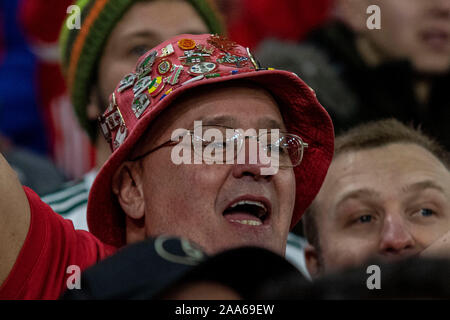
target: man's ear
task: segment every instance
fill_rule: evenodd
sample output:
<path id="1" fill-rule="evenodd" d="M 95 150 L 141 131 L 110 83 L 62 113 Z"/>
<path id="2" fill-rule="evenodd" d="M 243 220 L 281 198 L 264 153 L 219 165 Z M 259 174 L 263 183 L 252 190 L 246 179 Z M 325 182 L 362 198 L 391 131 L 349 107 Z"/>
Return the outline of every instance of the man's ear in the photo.
<path id="1" fill-rule="evenodd" d="M 145 205 L 142 180 L 138 163 L 128 161 L 123 163 L 116 172 L 113 177 L 112 186 L 113 193 L 116 195 L 120 205 L 127 216 L 133 220 L 140 220 L 145 218 Z"/>
<path id="2" fill-rule="evenodd" d="M 313 279 L 318 277 L 319 276 L 321 267 L 320 266 L 319 254 L 316 248 L 309 244 L 308 243 L 304 250 L 305 262 L 309 273 Z"/>

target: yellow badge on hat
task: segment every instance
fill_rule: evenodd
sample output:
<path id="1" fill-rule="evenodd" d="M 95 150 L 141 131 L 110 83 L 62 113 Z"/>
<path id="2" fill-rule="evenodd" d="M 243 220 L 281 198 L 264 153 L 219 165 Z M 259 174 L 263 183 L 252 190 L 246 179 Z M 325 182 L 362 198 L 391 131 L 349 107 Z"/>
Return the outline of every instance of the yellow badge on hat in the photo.
<path id="1" fill-rule="evenodd" d="M 153 97 L 157 96 L 163 89 L 165 85 L 165 82 L 164 82 L 162 77 L 161 76 L 153 79 L 149 86 L 148 93 Z"/>

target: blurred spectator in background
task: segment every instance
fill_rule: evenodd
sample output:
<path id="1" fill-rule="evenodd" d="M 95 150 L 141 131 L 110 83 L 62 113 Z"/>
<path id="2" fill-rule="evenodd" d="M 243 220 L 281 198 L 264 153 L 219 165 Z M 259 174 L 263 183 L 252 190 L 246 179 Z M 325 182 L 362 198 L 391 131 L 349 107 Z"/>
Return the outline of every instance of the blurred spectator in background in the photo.
<path id="1" fill-rule="evenodd" d="M 66 175 L 72 179 L 79 179 L 95 165 L 95 153 L 87 135 L 81 128 L 76 119 L 61 69 L 58 40 L 63 22 L 71 12 L 66 10 L 75 0 L 21 0 L 20 19 L 33 52 L 37 56 L 36 77 L 36 89 L 39 93 L 38 100 L 45 118 L 46 128 L 51 153 L 53 160 L 58 167 L 64 171 Z"/>
<path id="2" fill-rule="evenodd" d="M 36 58 L 29 49 L 18 18 L 18 13 L 23 1 L 0 0 L 0 150 L 16 172 L 22 184 L 32 188 L 40 195 L 53 191 L 61 185 L 65 179 L 64 174 L 54 166 L 53 162 L 47 157 L 49 152 L 48 138 L 43 114 L 38 101 L 39 92 L 36 79 Z"/>
<path id="3" fill-rule="evenodd" d="M 64 23 L 60 41 L 62 56 L 62 65 L 65 72 L 73 107 L 81 125 L 95 146 L 95 167 L 84 175 L 81 180 L 69 182 L 56 191 L 41 198 L 57 212 L 72 220 L 76 228 L 87 230 L 86 210 L 89 191 L 98 171 L 110 154 L 110 148 L 100 132 L 97 119 L 109 104 L 109 97 L 119 82 L 133 67 L 140 56 L 155 45 L 177 34 L 190 33 L 221 33 L 223 29 L 220 18 L 213 5 L 207 0 L 152 0 L 129 0 L 115 1 L 93 0 L 88 3 L 81 1 L 75 2 L 81 8 L 81 29 L 68 29 Z M 67 116 L 61 109 L 60 114 Z M 76 151 L 72 150 L 70 154 L 74 155 Z M 50 5 L 45 1 L 45 6 Z"/>
<path id="4" fill-rule="evenodd" d="M 0 43 L 1 50 L 0 59 L 0 131 L 2 135 L 10 140 L 12 144 L 29 149 L 42 155 L 46 155 L 48 150 L 47 139 L 41 111 L 36 101 L 38 92 L 35 83 L 35 70 L 36 62 L 34 56 L 28 47 L 18 19 L 18 12 L 21 2 L 17 0 L 0 0 L 0 37 L 2 40 Z"/>
<path id="5" fill-rule="evenodd" d="M 336 0 L 335 20 L 330 24 L 316 30 L 302 43 L 285 43 L 270 41 L 263 44 L 257 56 L 263 64 L 295 72 L 301 77 L 315 90 L 319 100 L 331 114 L 337 134 L 361 122 L 389 117 L 394 117 L 407 123 L 421 124 L 424 132 L 429 134 L 450 148 L 450 131 L 447 126 L 450 115 L 450 28 L 450 0 L 444 0 L 369 0 Z M 367 8 L 371 5 L 378 5 L 381 11 L 380 28 L 371 30 L 367 26 L 367 21 L 372 14 L 366 14 Z"/>
<path id="6" fill-rule="evenodd" d="M 376 121 L 360 125 L 341 135 L 336 137 L 335 152 L 333 160 L 320 191 L 303 218 L 306 236 L 310 244 L 304 251 L 308 269 L 313 277 L 348 267 L 358 266 L 373 258 L 385 261 L 394 261 L 421 254 L 436 256 L 449 255 L 450 245 L 450 154 L 437 143 L 419 131 L 408 127 L 393 119 Z"/>
<path id="7" fill-rule="evenodd" d="M 416 0 L 335 0 L 332 21 L 310 33 L 304 41 L 300 38 L 293 42 L 282 42 L 278 40 L 267 40 L 261 44 L 255 56 L 265 65 L 295 72 L 316 91 L 318 99 L 331 115 L 337 134 L 359 123 L 382 118 L 395 117 L 403 122 L 421 126 L 424 132 L 434 137 L 450 149 L 450 131 L 447 124 L 450 117 L 450 39 L 450 0 L 432 0 L 428 1 Z M 371 15 L 366 13 L 369 6 L 374 4 L 379 5 L 381 12 L 381 29 L 368 29 L 367 21 Z M 299 258 L 304 247 L 302 239 L 293 239 L 288 246 Z M 299 235 L 303 235 L 299 224 L 294 231 Z M 303 264 L 300 257 L 297 264 Z"/>
<path id="8" fill-rule="evenodd" d="M 256 48 L 260 42 L 267 38 L 274 38 L 284 40 L 298 40 L 303 38 L 307 32 L 321 24 L 328 18 L 331 7 L 331 4 L 336 0 L 280 0 L 276 1 L 270 0 L 216 0 L 221 11 L 225 14 L 228 33 L 230 38 L 252 49 Z"/>

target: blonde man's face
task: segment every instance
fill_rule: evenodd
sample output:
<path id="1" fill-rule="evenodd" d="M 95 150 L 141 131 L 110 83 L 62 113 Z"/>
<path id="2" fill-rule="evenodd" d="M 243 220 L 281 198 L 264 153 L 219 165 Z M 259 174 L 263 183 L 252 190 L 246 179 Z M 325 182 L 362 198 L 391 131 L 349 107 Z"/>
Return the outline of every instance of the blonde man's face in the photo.
<path id="1" fill-rule="evenodd" d="M 450 174 L 443 164 L 429 152 L 417 145 L 398 143 L 366 150 L 345 152 L 333 160 L 324 183 L 315 201 L 315 218 L 318 228 L 322 269 L 328 271 L 349 266 L 360 265 L 370 258 L 376 258 L 390 261 L 419 254 L 450 229 Z"/>

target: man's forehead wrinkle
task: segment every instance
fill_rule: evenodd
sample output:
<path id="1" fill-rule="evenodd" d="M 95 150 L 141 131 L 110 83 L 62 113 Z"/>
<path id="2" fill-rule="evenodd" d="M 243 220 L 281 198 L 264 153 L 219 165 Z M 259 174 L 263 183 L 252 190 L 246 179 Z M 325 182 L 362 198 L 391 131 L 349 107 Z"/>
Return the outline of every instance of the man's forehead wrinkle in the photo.
<path id="1" fill-rule="evenodd" d="M 258 124 L 265 128 L 283 128 L 283 120 L 280 113 L 278 105 L 263 89 L 253 86 L 249 86 L 245 83 L 234 82 L 236 83 L 223 84 L 219 87 L 215 88 L 207 87 L 202 87 L 185 95 L 176 102 L 184 106 L 182 108 L 187 111 L 193 108 L 200 104 L 199 114 L 195 120 L 202 120 L 204 125 L 207 121 L 210 124 L 233 124 L 233 127 L 239 124 L 242 118 L 251 119 L 258 119 Z M 227 109 L 226 107 L 229 102 L 229 98 L 237 88 L 240 92 L 246 92 L 248 99 L 239 100 L 232 102 L 235 104 L 242 104 L 243 110 L 239 116 L 227 114 Z M 264 105 L 268 103 L 274 103 L 275 112 L 277 116 L 260 115 L 253 113 L 251 108 L 243 108 L 250 102 L 255 101 L 255 106 L 260 106 L 262 101 Z"/>
<path id="2" fill-rule="evenodd" d="M 428 189 L 433 189 L 441 192 L 445 194 L 444 188 L 434 181 L 430 180 L 424 180 L 426 181 L 421 181 L 407 185 L 402 187 L 401 191 L 404 193 L 415 193 Z"/>
<path id="3" fill-rule="evenodd" d="M 333 208 L 337 208 L 347 201 L 352 199 L 375 200 L 381 199 L 383 190 L 378 190 L 373 187 L 378 184 L 367 184 L 367 181 L 373 181 L 372 170 L 365 165 L 361 166 L 361 161 L 364 160 L 360 158 L 361 154 L 357 151 L 349 151 L 338 155 L 333 161 L 331 171 L 333 174 L 331 184 L 336 196 Z"/>
<path id="4" fill-rule="evenodd" d="M 345 192 L 340 196 L 336 206 L 337 207 L 347 201 L 353 199 L 379 199 L 381 198 L 381 194 L 377 191 L 373 189 L 365 187 Z"/>
<path id="5" fill-rule="evenodd" d="M 244 129 L 240 128 L 241 124 L 240 119 L 234 116 L 228 115 L 215 115 L 217 116 L 211 115 L 213 116 L 204 116 L 197 120 L 201 120 L 203 125 L 215 125 L 213 124 L 228 126 L 237 129 Z M 283 129 L 284 125 L 278 120 L 271 117 L 266 116 L 261 118 L 257 120 L 258 125 L 256 126 L 260 129 Z"/>
<path id="6" fill-rule="evenodd" d="M 238 119 L 237 119 L 233 116 L 224 114 L 226 115 L 206 115 L 202 117 L 198 120 L 201 120 L 203 125 L 222 125 L 231 127 L 235 128 L 239 123 Z"/>
<path id="7" fill-rule="evenodd" d="M 285 128 L 285 126 L 282 120 L 280 121 L 271 117 L 267 117 L 267 116 L 259 119 L 258 122 L 259 128 L 276 129 L 284 130 Z"/>

